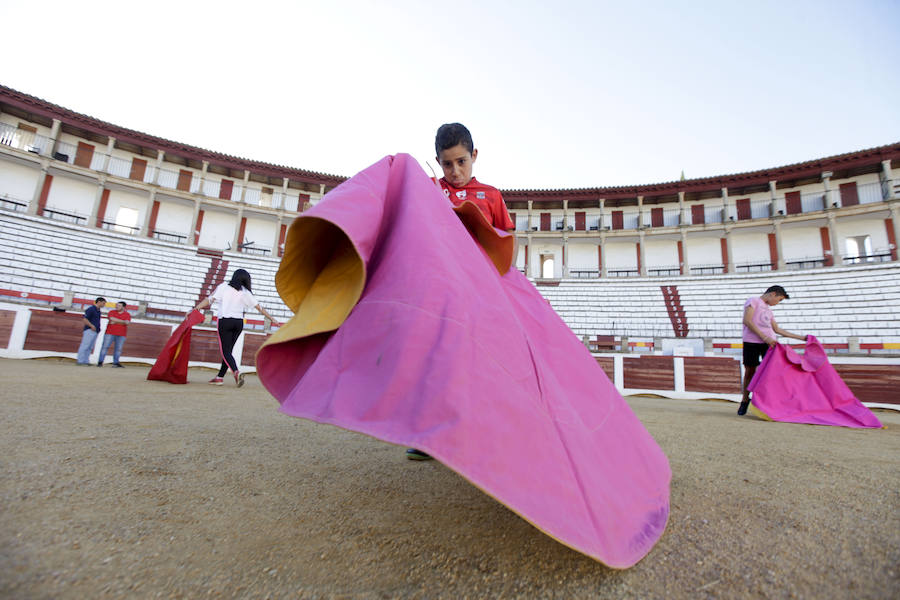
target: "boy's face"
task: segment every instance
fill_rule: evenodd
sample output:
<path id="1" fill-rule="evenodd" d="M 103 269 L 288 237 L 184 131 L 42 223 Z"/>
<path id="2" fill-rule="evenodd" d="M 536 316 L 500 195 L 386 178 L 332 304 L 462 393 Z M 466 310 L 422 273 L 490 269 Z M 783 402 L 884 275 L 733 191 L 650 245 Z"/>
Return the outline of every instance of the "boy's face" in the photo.
<path id="1" fill-rule="evenodd" d="M 774 306 L 780 303 L 780 302 L 786 298 L 773 292 L 764 295 L 764 300 L 769 306 Z"/>
<path id="2" fill-rule="evenodd" d="M 465 186 L 472 178 L 472 173 L 473 165 L 477 157 L 477 148 L 470 153 L 461 143 L 457 145 L 441 151 L 436 158 L 443 171 L 444 177 L 452 186 L 459 188 Z"/>

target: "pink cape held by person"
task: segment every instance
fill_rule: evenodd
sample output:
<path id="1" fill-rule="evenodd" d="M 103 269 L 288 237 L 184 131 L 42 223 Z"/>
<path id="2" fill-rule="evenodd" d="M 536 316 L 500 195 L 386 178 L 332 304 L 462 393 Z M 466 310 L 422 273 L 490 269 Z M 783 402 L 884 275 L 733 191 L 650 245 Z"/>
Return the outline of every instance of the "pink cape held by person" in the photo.
<path id="1" fill-rule="evenodd" d="M 840 426 L 856 428 L 881 428 L 882 424 L 876 416 L 857 399 L 828 360 L 825 350 L 817 339 L 809 335 L 802 356 L 789 346 L 778 344 L 769 350 L 748 386 L 752 394 L 751 404 L 757 415 L 769 420 L 794 423 Z"/>
<path id="2" fill-rule="evenodd" d="M 667 458 L 588 351 L 523 274 L 510 266 L 514 238 L 491 227 L 474 204 L 466 203 L 454 210 L 414 159 L 402 154 L 385 158 L 340 185 L 291 224 L 276 281 L 277 290 L 295 316 L 270 337 L 258 353 L 256 363 L 261 382 L 279 400 L 283 413 L 363 433 L 397 445 L 417 448 L 428 453 L 556 540 L 614 568 L 629 568 L 648 553 L 661 536 L 667 524 L 671 473 Z"/>

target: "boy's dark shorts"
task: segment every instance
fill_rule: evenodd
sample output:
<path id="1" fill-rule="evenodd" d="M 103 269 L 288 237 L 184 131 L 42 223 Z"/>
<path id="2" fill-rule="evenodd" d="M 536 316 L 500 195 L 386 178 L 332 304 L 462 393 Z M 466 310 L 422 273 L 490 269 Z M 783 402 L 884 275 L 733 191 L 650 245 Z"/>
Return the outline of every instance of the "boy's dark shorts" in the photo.
<path id="1" fill-rule="evenodd" d="M 767 343 L 756 343 L 743 341 L 743 366 L 754 367 L 759 365 L 769 347 Z"/>

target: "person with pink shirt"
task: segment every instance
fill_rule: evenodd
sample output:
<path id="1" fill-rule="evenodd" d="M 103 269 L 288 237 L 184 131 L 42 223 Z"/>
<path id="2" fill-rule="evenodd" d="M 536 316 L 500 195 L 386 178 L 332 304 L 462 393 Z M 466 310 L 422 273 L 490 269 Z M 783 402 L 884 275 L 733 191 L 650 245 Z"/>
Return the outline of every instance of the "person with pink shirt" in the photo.
<path id="1" fill-rule="evenodd" d="M 743 323 L 743 331 L 742 335 L 744 375 L 742 383 L 742 398 L 737 414 L 742 416 L 746 413 L 750 400 L 750 393 L 747 388 L 768 348 L 773 347 L 777 344 L 776 334 L 806 342 L 806 335 L 797 334 L 781 329 L 774 319 L 771 308 L 790 296 L 782 286 L 775 285 L 768 288 L 762 296 L 749 298 L 744 304 Z"/>

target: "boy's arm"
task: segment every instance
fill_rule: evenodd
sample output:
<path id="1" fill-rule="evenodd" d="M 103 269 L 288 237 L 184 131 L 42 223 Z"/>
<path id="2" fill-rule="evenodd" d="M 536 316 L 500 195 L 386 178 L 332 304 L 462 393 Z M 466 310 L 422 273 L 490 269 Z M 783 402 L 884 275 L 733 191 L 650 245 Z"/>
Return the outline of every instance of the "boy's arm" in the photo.
<path id="1" fill-rule="evenodd" d="M 753 317 L 755 313 L 755 308 L 752 304 L 747 306 L 744 312 L 743 323 L 746 326 L 769 346 L 774 346 L 778 341 L 765 335 L 756 325 L 753 321 Z"/>
<path id="2" fill-rule="evenodd" d="M 806 341 L 806 336 L 801 334 L 797 334 L 784 330 L 779 327 L 774 319 L 771 321 L 773 331 L 782 336 L 797 339 L 801 341 Z"/>

